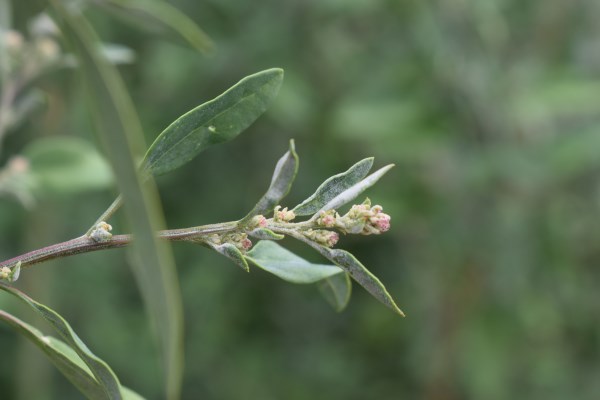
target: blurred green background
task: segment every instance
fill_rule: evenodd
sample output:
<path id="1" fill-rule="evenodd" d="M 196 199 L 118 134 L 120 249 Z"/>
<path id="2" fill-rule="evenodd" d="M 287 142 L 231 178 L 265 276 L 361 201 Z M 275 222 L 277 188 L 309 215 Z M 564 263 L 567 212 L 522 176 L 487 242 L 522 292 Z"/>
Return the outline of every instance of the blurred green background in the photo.
<path id="1" fill-rule="evenodd" d="M 248 276 L 225 258 L 199 247 L 176 243 L 174 249 L 185 303 L 186 365 L 183 398 L 206 399 L 600 399 L 600 227 L 600 1 L 439 0 L 419 1 L 377 0 L 300 0 L 248 2 L 232 0 L 172 0 L 216 41 L 216 51 L 209 57 L 156 36 L 150 36 L 97 10 L 88 14 L 104 41 L 124 45 L 135 51 L 136 62 L 119 67 L 140 114 L 148 143 L 177 116 L 217 95 L 244 76 L 269 67 L 285 68 L 285 81 L 275 105 L 237 140 L 211 149 L 186 166 L 158 180 L 168 226 L 176 228 L 235 219 L 243 216 L 266 189 L 274 164 L 294 137 L 301 164 L 296 184 L 284 205 L 293 206 L 306 197 L 326 178 L 365 157 L 375 156 L 375 166 L 397 164 L 367 195 L 392 216 L 392 230 L 381 237 L 343 237 L 338 246 L 350 250 L 384 282 L 408 317 L 401 320 L 355 284 L 352 301 L 341 315 L 331 311 L 314 286 L 293 286 L 255 268 Z M 111 364 L 123 383 L 151 399 L 162 397 L 157 355 L 124 250 L 111 250 L 39 265 L 25 271 L 18 287 L 62 313 L 96 354 Z M 6 259 L 27 251 L 80 235 L 112 200 L 114 191 L 98 190 L 74 194 L 40 194 L 28 208 L 8 197 L 0 198 L 0 259 Z M 61 68 L 36 83 L 45 91 L 45 104 L 4 140 L 0 166 L 38 138 L 65 135 L 96 141 L 75 71 Z M 44 355 L 6 327 L 1 327 L 0 392 L 5 399 L 75 399 L 81 396 L 48 362 Z M 21 31 L 43 7 L 35 2 L 14 2 L 14 26 Z M 286 242 L 294 250 L 312 260 L 320 260 L 308 249 Z M 0 306 L 13 310 L 18 307 L 0 295 Z"/>

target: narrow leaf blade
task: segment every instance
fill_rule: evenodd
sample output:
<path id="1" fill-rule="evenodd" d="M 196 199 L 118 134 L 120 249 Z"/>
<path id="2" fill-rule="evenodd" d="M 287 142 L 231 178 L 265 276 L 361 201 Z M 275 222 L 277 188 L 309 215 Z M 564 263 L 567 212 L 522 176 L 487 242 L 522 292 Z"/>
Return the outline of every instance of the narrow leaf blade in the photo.
<path id="1" fill-rule="evenodd" d="M 283 78 L 283 70 L 275 68 L 256 73 L 245 78 L 218 97 L 193 109 L 176 120 L 164 130 L 150 147 L 142 164 L 142 169 L 155 175 L 159 175 L 173 170 L 188 162 L 201 152 L 210 146 L 231 140 L 253 123 L 260 115 L 264 113 L 279 91 Z"/>
<path id="2" fill-rule="evenodd" d="M 107 364 L 102 360 L 93 354 L 78 336 L 71 327 L 58 313 L 46 306 L 37 302 L 22 292 L 14 288 L 3 283 L 0 283 L 0 289 L 14 296 L 23 302 L 40 315 L 54 328 L 83 361 L 87 366 L 104 392 L 106 397 L 112 399 L 120 399 L 121 395 L 121 386 L 117 377 Z"/>
<path id="3" fill-rule="evenodd" d="M 271 241 L 260 241 L 255 245 L 253 249 L 246 254 L 246 259 L 250 261 L 262 269 L 275 275 L 284 280 L 294 283 L 313 283 L 332 276 L 341 272 L 340 268 L 332 265 L 314 264 L 300 257 L 276 243 Z"/>
<path id="4" fill-rule="evenodd" d="M 371 157 L 360 161 L 344 172 L 331 177 L 321 184 L 315 193 L 294 208 L 293 210 L 295 214 L 301 216 L 314 214 L 321 209 L 330 201 L 337 196 L 350 188 L 359 182 L 367 175 L 373 164 L 373 158 Z"/>
<path id="5" fill-rule="evenodd" d="M 328 303 L 333 307 L 335 311 L 340 312 L 344 310 L 350 299 L 352 286 L 349 274 L 344 272 L 342 273 L 333 275 L 319 282 L 318 286 L 321 293 Z"/>
<path id="6" fill-rule="evenodd" d="M 115 171 L 115 175 L 136 240 L 134 246 L 137 263 L 133 264 L 133 270 L 154 329 L 159 339 L 166 385 L 166 398 L 178 398 L 181 386 L 183 362 L 183 330 L 181 298 L 172 254 L 167 243 L 159 242 L 153 234 L 164 225 L 155 188 L 149 183 L 142 185 L 133 156 L 134 150 L 142 147 L 141 125 L 130 97 L 117 71 L 100 54 L 99 41 L 93 29 L 81 14 L 72 13 L 62 1 L 52 0 L 51 4 L 56 13 L 59 26 L 77 56 L 88 94 L 94 118 Z"/>
<path id="7" fill-rule="evenodd" d="M 88 398 L 104 398 L 106 395 L 103 389 L 98 383 L 87 366 L 68 345 L 54 338 L 42 334 L 39 330 L 11 315 L 1 310 L 0 311 L 0 319 L 4 321 L 21 334 L 26 337 L 44 352 L 55 366 L 59 369 L 64 376 Z"/>
<path id="8" fill-rule="evenodd" d="M 378 170 L 354 185 L 340 193 L 324 205 L 319 211 L 324 211 L 338 208 L 348 203 L 353 200 L 363 192 L 374 184 L 394 166 L 392 163 Z"/>
<path id="9" fill-rule="evenodd" d="M 299 164 L 299 159 L 296 153 L 293 140 L 291 140 L 289 149 L 277 163 L 273 174 L 270 186 L 267 191 L 255 206 L 249 214 L 242 219 L 241 224 L 248 222 L 255 216 L 261 214 L 265 214 L 271 211 L 288 194 L 297 173 Z"/>

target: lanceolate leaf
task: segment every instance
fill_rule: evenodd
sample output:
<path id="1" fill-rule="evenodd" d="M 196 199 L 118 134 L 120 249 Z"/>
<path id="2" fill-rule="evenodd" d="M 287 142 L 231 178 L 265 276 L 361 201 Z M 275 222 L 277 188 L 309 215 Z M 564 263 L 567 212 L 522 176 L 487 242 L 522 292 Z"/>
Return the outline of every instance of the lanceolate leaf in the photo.
<path id="1" fill-rule="evenodd" d="M 76 334 L 71 327 L 58 313 L 46 306 L 37 302 L 18 290 L 0 282 L 0 289 L 11 294 L 22 301 L 49 322 L 53 327 L 76 353 L 87 366 L 104 392 L 104 398 L 113 399 L 121 399 L 121 386 L 116 376 L 107 364 L 92 353 Z"/>
<path id="2" fill-rule="evenodd" d="M 88 367 L 71 347 L 65 343 L 53 337 L 44 335 L 37 329 L 15 317 L 1 310 L 0 311 L 0 319 L 5 321 L 17 331 L 27 338 L 44 352 L 61 373 L 89 399 L 106 399 L 107 395 L 102 387 L 94 377 L 92 373 Z M 121 395 L 123 399 L 135 400 L 136 399 L 144 399 L 136 393 L 122 386 L 121 387 Z"/>
<path id="3" fill-rule="evenodd" d="M 319 290 L 323 296 L 327 301 L 337 312 L 341 312 L 347 305 L 350 299 L 352 286 L 349 274 L 344 272 L 342 273 L 336 274 L 323 280 L 318 283 Z"/>
<path id="4" fill-rule="evenodd" d="M 207 52 L 213 49 L 213 43 L 206 33 L 192 21 L 189 17 L 166 1 L 148 0 L 100 0 L 93 3 L 101 6 L 124 20 L 147 30 L 162 32 L 179 37 L 189 43 L 191 46 L 200 51 Z"/>
<path id="5" fill-rule="evenodd" d="M 373 164 L 373 157 L 358 162 L 345 172 L 332 176 L 320 185 L 316 192 L 293 209 L 294 213 L 300 216 L 309 215 L 313 215 L 334 198 L 359 182 L 367 175 Z"/>
<path id="6" fill-rule="evenodd" d="M 340 193 L 329 201 L 317 211 L 335 209 L 348 203 L 353 200 L 368 188 L 375 184 L 385 173 L 395 165 L 391 164 L 380 169 L 344 191 Z"/>
<path id="7" fill-rule="evenodd" d="M 313 283 L 343 272 L 337 267 L 332 265 L 314 264 L 300 257 L 276 243 L 271 241 L 259 241 L 251 251 L 246 254 L 246 259 L 268 272 L 272 273 L 280 278 L 293 283 Z"/>
<path id="8" fill-rule="evenodd" d="M 362 286 L 372 295 L 378 300 L 385 305 L 401 316 L 405 316 L 395 303 L 393 299 L 379 279 L 375 276 L 365 267 L 350 253 L 344 250 L 338 249 L 330 249 L 305 238 L 303 235 L 291 235 L 295 238 L 304 242 L 318 251 L 318 252 L 338 266 L 345 270 L 354 280 Z"/>
<path id="9" fill-rule="evenodd" d="M 93 29 L 83 16 L 66 7 L 65 2 L 58 0 L 51 0 L 61 31 L 77 56 L 94 119 L 113 165 L 119 189 L 122 194 L 128 218 L 135 236 L 134 250 L 137 262 L 133 264 L 133 270 L 151 321 L 159 339 L 165 377 L 167 398 L 178 398 L 181 385 L 183 362 L 183 334 L 182 307 L 173 258 L 167 243 L 158 241 L 153 234 L 164 225 L 156 192 L 151 184 L 142 185 L 133 156 L 134 150 L 142 147 L 142 134 L 141 125 L 132 102 L 118 72 L 99 54 L 99 41 Z"/>
<path id="10" fill-rule="evenodd" d="M 220 143 L 231 140 L 253 123 L 268 107 L 279 91 L 283 78 L 283 70 L 274 68 L 251 75 L 243 79 L 234 86 L 216 98 L 193 109 L 176 120 L 161 133 L 149 149 L 142 164 L 142 170 L 148 171 L 154 175 L 160 175 L 175 169 L 186 163 L 208 147 Z"/>
<path id="11" fill-rule="evenodd" d="M 299 161 L 297 154 L 296 154 L 293 140 L 291 140 L 289 149 L 277 163 L 273 174 L 271 183 L 269 188 L 253 209 L 241 222 L 243 224 L 247 222 L 256 215 L 269 213 L 286 196 L 290 189 L 297 173 Z"/>
<path id="12" fill-rule="evenodd" d="M 249 273 L 249 266 L 240 250 L 234 245 L 230 243 L 225 243 L 221 245 L 211 245 L 216 251 L 230 259 L 244 270 Z"/>

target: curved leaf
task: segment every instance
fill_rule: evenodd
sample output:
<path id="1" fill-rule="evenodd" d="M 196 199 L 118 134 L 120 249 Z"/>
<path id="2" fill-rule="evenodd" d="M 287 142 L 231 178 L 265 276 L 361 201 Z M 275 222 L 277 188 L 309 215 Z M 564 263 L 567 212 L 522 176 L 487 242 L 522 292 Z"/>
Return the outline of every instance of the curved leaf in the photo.
<path id="1" fill-rule="evenodd" d="M 318 286 L 321 293 L 326 300 L 337 312 L 341 312 L 347 305 L 350 299 L 352 286 L 350 278 L 348 273 L 340 273 L 327 278 L 319 282 Z"/>
<path id="2" fill-rule="evenodd" d="M 106 394 L 101 386 L 96 380 L 88 367 L 72 348 L 65 343 L 53 337 L 44 335 L 37 329 L 6 312 L 0 310 L 0 318 L 26 337 L 46 354 L 50 360 L 63 375 L 89 399 L 106 399 Z M 132 400 L 143 399 L 141 396 L 127 388 L 121 386 L 121 394 L 123 399 Z"/>
<path id="3" fill-rule="evenodd" d="M 247 234 L 251 236 L 258 239 L 263 240 L 280 240 L 284 238 L 285 236 L 281 234 L 278 234 L 269 229 L 265 228 L 257 228 Z"/>
<path id="4" fill-rule="evenodd" d="M 93 354 L 81 340 L 66 321 L 58 313 L 46 306 L 33 300 L 22 292 L 10 286 L 0 283 L 0 289 L 11 294 L 22 301 L 26 304 L 53 326 L 53 327 L 76 353 L 87 366 L 101 387 L 105 394 L 104 398 L 117 399 L 121 399 L 121 386 L 117 377 L 108 365 L 102 360 Z"/>
<path id="5" fill-rule="evenodd" d="M 165 1 L 149 0 L 102 0 L 93 2 L 106 9 L 125 21 L 147 30 L 153 31 L 164 32 L 173 36 L 179 37 L 190 44 L 194 48 L 203 52 L 208 52 L 213 49 L 213 45 L 212 41 L 204 31 L 192 20 L 185 14 Z"/>
<path id="6" fill-rule="evenodd" d="M 225 243 L 220 245 L 215 245 L 209 244 L 211 247 L 221 254 L 225 256 L 230 259 L 248 273 L 250 271 L 248 264 L 241 251 L 234 245 L 230 243 Z"/>
<path id="7" fill-rule="evenodd" d="M 283 69 L 274 68 L 257 73 L 244 78 L 228 90 L 216 98 L 199 106 L 180 117 L 164 130 L 150 147 L 145 156 L 142 166 L 142 171 L 147 171 L 155 175 L 160 175 L 175 169 L 186 163 L 208 147 L 220 143 L 231 140 L 253 123 L 260 115 L 264 113 L 279 91 L 283 78 Z"/>
<path id="8" fill-rule="evenodd" d="M 257 215 L 269 213 L 289 192 L 298 170 L 299 159 L 295 151 L 294 141 L 290 139 L 290 145 L 289 149 L 277 163 L 273 174 L 270 186 L 267 191 L 251 211 L 244 217 L 240 223 L 244 224 Z"/>
<path id="9" fill-rule="evenodd" d="M 341 193 L 352 187 L 363 179 L 367 175 L 373 164 L 373 158 L 371 157 L 360 161 L 344 172 L 333 176 L 328 179 L 319 186 L 315 193 L 298 205 L 293 209 L 294 213 L 299 216 L 312 215 L 323 208 L 326 204 Z"/>
<path id="10" fill-rule="evenodd" d="M 275 275 L 284 280 L 294 283 L 313 283 L 343 272 L 337 267 L 332 265 L 314 264 L 300 257 L 276 243 L 271 241 L 260 241 L 255 245 L 253 249 L 246 254 L 246 259 L 250 261 L 262 269 Z"/>
<path id="11" fill-rule="evenodd" d="M 324 211 L 338 208 L 348 203 L 353 200 L 365 190 L 373 185 L 390 169 L 395 165 L 391 164 L 378 170 L 339 194 L 333 198 L 317 211 Z"/>
<path id="12" fill-rule="evenodd" d="M 330 249 L 314 242 L 308 239 L 304 236 L 300 234 L 294 234 L 290 233 L 291 236 L 307 244 L 312 247 L 325 257 L 344 270 L 358 283 L 362 286 L 372 295 L 378 300 L 398 314 L 404 317 L 404 313 L 400 310 L 389 293 L 379 279 L 374 275 L 365 267 L 350 253 L 344 250 L 338 249 Z"/>

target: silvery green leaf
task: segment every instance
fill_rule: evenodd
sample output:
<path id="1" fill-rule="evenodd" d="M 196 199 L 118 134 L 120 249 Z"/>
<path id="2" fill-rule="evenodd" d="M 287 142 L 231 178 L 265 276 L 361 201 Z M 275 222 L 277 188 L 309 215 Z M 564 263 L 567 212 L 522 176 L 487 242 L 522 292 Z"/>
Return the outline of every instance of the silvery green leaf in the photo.
<path id="1" fill-rule="evenodd" d="M 312 247 L 325 257 L 344 270 L 358 283 L 362 286 L 372 295 L 378 300 L 385 305 L 401 316 L 406 316 L 398 307 L 391 296 L 378 278 L 374 275 L 365 267 L 350 253 L 344 250 L 338 249 L 329 249 L 310 240 L 301 235 L 291 235 L 295 238 L 302 241 Z"/>
<path id="2" fill-rule="evenodd" d="M 284 235 L 278 234 L 267 228 L 257 228 L 247 234 L 251 236 L 260 240 L 280 240 L 284 238 Z"/>
<path id="3" fill-rule="evenodd" d="M 371 157 L 360 161 L 344 172 L 331 177 L 321 184 L 315 193 L 294 208 L 293 210 L 295 214 L 300 216 L 307 215 L 312 215 L 323 208 L 327 203 L 362 180 L 367 175 L 373 164 L 373 158 Z"/>
<path id="4" fill-rule="evenodd" d="M 217 245 L 209 244 L 211 247 L 221 254 L 233 261 L 237 265 L 247 272 L 250 272 L 248 264 L 241 251 L 234 245 L 230 243 L 223 243 L 225 244 Z"/>
<path id="5" fill-rule="evenodd" d="M 260 115 L 264 113 L 279 91 L 283 78 L 283 69 L 273 68 L 246 77 L 218 97 L 195 108 L 177 119 L 160 134 L 148 150 L 142 163 L 142 170 L 147 171 L 155 175 L 160 175 L 173 170 L 188 162 L 201 152 L 210 146 L 231 140 L 253 123 Z"/>
<path id="6" fill-rule="evenodd" d="M 289 149 L 279 161 L 276 165 L 269 188 L 249 214 L 242 219 L 241 224 L 248 222 L 255 216 L 261 214 L 263 215 L 272 211 L 275 206 L 286 196 L 290 189 L 296 175 L 299 161 L 295 149 L 293 140 L 290 140 L 290 145 Z"/>
<path id="7" fill-rule="evenodd" d="M 385 173 L 395 165 L 391 164 L 378 170 L 344 191 L 340 193 L 323 206 L 316 212 L 336 209 L 353 200 L 368 188 L 375 184 Z"/>
<path id="8" fill-rule="evenodd" d="M 246 254 L 246 259 L 268 272 L 272 273 L 280 278 L 293 283 L 313 283 L 342 272 L 341 269 L 333 265 L 315 264 L 308 261 L 300 257 L 276 243 L 271 241 L 260 241 L 255 245 L 253 249 Z"/>
<path id="9" fill-rule="evenodd" d="M 341 312 L 347 305 L 350 299 L 352 286 L 350 278 L 348 273 L 343 272 L 338 274 L 333 275 L 319 282 L 318 285 L 320 292 L 327 301 L 337 312 Z"/>

